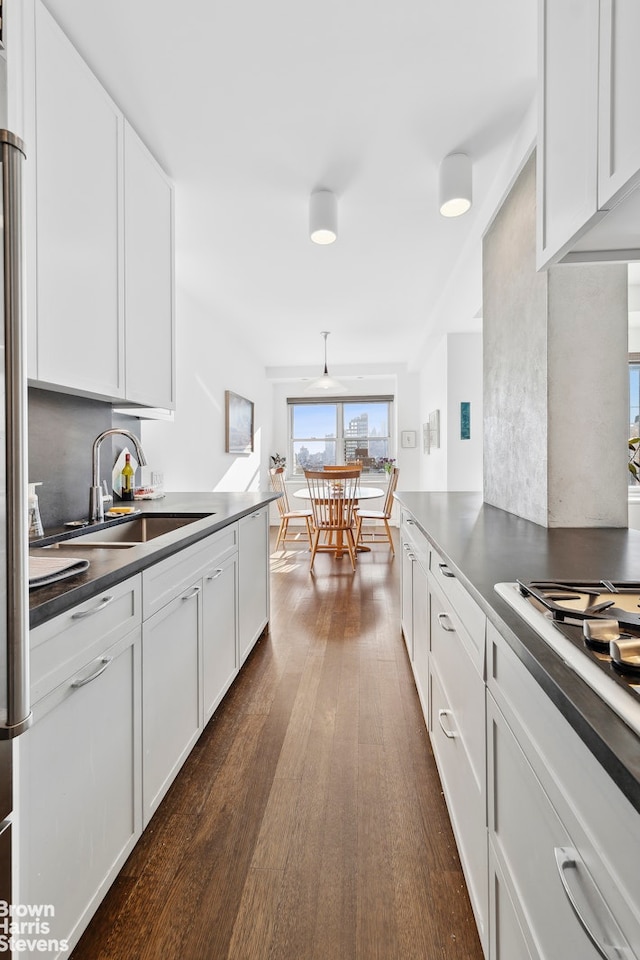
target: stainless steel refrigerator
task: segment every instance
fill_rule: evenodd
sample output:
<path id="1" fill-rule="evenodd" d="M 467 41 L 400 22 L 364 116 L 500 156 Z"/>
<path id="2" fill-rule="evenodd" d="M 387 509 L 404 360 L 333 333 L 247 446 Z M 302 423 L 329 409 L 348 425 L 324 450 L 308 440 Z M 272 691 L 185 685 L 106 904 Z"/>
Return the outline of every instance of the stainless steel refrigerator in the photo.
<path id="1" fill-rule="evenodd" d="M 9 131 L 0 130 L 0 174 L 2 182 L 0 220 L 2 239 L 2 263 L 0 281 L 4 318 L 0 351 L 3 355 L 0 422 L 3 442 L 0 446 L 0 743 L 0 900 L 11 902 L 12 756 L 14 740 L 30 725 L 28 654 L 28 567 L 26 429 L 26 368 L 23 344 L 25 339 L 22 290 L 23 276 L 21 213 L 21 172 L 24 153 L 22 142 Z"/>

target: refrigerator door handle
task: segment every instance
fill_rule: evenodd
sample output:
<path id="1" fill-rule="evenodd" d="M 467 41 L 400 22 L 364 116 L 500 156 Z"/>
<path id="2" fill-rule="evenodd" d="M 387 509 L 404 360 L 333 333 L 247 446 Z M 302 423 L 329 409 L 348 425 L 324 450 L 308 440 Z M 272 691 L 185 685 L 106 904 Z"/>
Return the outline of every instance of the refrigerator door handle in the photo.
<path id="1" fill-rule="evenodd" d="M 6 467 L 6 570 L 7 592 L 6 625 L 6 722 L 0 726 L 0 738 L 9 739 L 22 733 L 31 723 L 29 685 L 28 554 L 27 511 L 26 493 L 27 483 L 27 412 L 22 283 L 23 266 L 22 249 L 22 162 L 24 158 L 24 146 L 21 140 L 10 131 L 0 130 L 0 154 L 2 162 L 4 301 L 5 371 Z"/>

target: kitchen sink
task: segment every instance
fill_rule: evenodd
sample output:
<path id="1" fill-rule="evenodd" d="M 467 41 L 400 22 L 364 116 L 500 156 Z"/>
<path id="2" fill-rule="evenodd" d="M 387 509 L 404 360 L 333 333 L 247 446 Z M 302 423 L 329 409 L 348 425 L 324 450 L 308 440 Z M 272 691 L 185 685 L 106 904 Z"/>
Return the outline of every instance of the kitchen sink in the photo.
<path id="1" fill-rule="evenodd" d="M 115 525 L 104 527 L 98 530 L 92 529 L 77 534 L 71 537 L 46 546 L 44 549 L 60 549 L 97 548 L 118 549 L 129 548 L 152 540 L 165 534 L 173 532 L 212 514 L 202 514 L 195 516 L 182 517 L 170 516 L 142 516 L 123 521 Z"/>

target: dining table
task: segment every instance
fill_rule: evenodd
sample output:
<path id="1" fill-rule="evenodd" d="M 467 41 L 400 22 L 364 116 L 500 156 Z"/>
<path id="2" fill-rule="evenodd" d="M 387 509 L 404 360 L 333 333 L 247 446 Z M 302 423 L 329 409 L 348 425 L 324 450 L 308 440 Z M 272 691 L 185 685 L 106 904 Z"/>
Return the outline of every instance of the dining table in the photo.
<path id="1" fill-rule="evenodd" d="M 385 496 L 386 490 L 377 487 L 363 486 L 358 485 L 356 489 L 356 501 L 381 498 Z M 344 554 L 345 550 L 342 532 L 338 530 L 338 535 L 334 544 L 324 544 L 317 549 L 321 550 L 334 552 L 337 559 L 341 558 Z M 293 492 L 293 496 L 300 499 L 310 501 L 312 497 L 311 491 L 306 487 Z M 326 490 L 328 499 L 332 499 L 339 496 L 339 492 L 335 491 L 335 479 L 327 482 Z M 371 548 L 363 544 L 356 545 L 358 552 L 369 552 Z"/>

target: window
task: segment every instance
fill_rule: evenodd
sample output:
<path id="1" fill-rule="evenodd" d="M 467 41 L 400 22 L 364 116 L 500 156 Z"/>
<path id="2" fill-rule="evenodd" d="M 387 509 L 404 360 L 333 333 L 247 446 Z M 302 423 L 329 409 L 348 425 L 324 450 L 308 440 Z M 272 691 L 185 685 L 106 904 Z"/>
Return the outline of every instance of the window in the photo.
<path id="1" fill-rule="evenodd" d="M 322 469 L 325 464 L 344 464 L 354 461 L 362 462 L 364 473 L 382 473 L 384 460 L 391 457 L 391 421 L 392 397 L 367 397 L 356 399 L 342 398 L 326 400 L 289 399 L 289 453 L 288 462 L 294 466 L 289 475 L 301 475 L 305 469 Z"/>
<path id="2" fill-rule="evenodd" d="M 629 355 L 629 438 L 640 436 L 640 354 L 634 353 Z M 634 478 L 630 471 L 628 480 L 629 486 L 638 487 L 638 483 Z"/>

